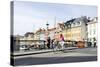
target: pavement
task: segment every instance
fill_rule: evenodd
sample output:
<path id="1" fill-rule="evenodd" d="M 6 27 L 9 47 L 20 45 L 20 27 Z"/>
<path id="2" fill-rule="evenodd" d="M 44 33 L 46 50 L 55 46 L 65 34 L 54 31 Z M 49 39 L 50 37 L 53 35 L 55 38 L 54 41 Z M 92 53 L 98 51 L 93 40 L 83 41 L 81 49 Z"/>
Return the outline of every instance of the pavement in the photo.
<path id="1" fill-rule="evenodd" d="M 37 50 L 25 51 L 17 51 L 11 54 L 11 56 L 20 56 L 27 55 L 38 54 L 51 52 L 54 52 L 54 49 L 45 49 L 41 50 Z M 66 47 L 68 48 L 64 48 L 64 50 L 70 50 L 77 49 L 77 47 Z M 58 49 L 58 51 L 61 51 L 61 49 Z"/>
<path id="2" fill-rule="evenodd" d="M 93 61 L 97 61 L 97 48 L 90 47 L 88 48 L 77 48 L 72 47 L 68 48 L 66 50 L 62 51 L 54 51 L 56 52 L 53 51 L 45 53 L 32 54 L 26 55 L 16 56 L 15 55 L 13 60 L 14 62 L 15 67 L 16 66 L 20 66 L 33 65 L 48 64 L 66 63 L 79 62 L 84 62 Z M 17 55 L 17 53 L 15 54 Z"/>
<path id="3" fill-rule="evenodd" d="M 50 64 L 57 64 L 61 63 L 59 64 L 64 63 L 70 63 L 83 62 L 88 62 L 93 61 L 91 62 L 96 61 L 97 61 L 97 56 L 82 56 L 76 57 L 78 56 L 75 57 L 72 56 L 68 57 L 49 57 L 43 58 L 45 57 L 38 57 L 40 58 L 36 57 L 31 57 L 23 58 L 15 59 L 14 62 L 14 66 L 22 66 L 33 65 L 37 65 Z"/>

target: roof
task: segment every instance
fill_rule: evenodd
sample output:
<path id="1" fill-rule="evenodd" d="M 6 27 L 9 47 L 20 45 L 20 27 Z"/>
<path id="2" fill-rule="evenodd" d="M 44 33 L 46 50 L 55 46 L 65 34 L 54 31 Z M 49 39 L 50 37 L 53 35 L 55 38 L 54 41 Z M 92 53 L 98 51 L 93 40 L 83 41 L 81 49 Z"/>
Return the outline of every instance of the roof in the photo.
<path id="1" fill-rule="evenodd" d="M 95 17 L 91 19 L 87 24 L 92 24 L 97 23 L 98 19 L 99 18 Z"/>
<path id="2" fill-rule="evenodd" d="M 34 33 L 32 32 L 27 32 L 23 35 L 27 36 L 30 35 L 34 35 Z"/>
<path id="3" fill-rule="evenodd" d="M 88 20 L 86 16 L 81 16 L 83 17 L 75 18 L 74 18 L 65 22 L 65 25 L 70 25 L 68 24 L 75 23 L 81 21 L 86 22 L 87 24 Z"/>
<path id="4" fill-rule="evenodd" d="M 75 21 L 75 17 L 74 19 L 69 20 L 64 23 L 66 25 L 70 24 Z"/>
<path id="5" fill-rule="evenodd" d="M 38 29 L 35 33 L 41 33 L 39 32 L 44 33 L 46 30 L 44 28 L 42 28 Z"/>
<path id="6" fill-rule="evenodd" d="M 48 31 L 53 31 L 57 29 L 55 28 L 50 28 L 52 29 L 48 29 Z"/>

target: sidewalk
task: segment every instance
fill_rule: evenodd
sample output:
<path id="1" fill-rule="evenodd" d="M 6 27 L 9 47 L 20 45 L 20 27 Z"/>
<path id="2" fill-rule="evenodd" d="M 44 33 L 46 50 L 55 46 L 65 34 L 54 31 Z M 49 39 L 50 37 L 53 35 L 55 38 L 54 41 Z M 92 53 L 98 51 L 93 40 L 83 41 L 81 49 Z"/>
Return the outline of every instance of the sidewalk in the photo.
<path id="1" fill-rule="evenodd" d="M 45 49 L 43 50 L 36 50 L 28 51 L 24 52 L 26 51 L 19 52 L 15 52 L 12 54 L 10 55 L 15 56 L 21 56 L 25 55 L 38 54 L 44 53 L 53 52 L 55 50 L 53 49 Z M 77 49 L 77 47 L 68 47 L 63 50 L 68 50 Z M 61 50 L 60 48 L 59 51 Z"/>

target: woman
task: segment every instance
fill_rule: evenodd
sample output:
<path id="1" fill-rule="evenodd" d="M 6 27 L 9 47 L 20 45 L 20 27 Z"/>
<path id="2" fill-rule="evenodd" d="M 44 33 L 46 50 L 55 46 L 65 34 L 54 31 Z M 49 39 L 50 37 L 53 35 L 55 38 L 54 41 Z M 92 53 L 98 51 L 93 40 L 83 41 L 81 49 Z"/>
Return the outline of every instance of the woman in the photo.
<path id="1" fill-rule="evenodd" d="M 62 51 L 64 48 L 64 37 L 61 33 L 60 35 L 60 40 L 59 44 L 60 44 Z"/>

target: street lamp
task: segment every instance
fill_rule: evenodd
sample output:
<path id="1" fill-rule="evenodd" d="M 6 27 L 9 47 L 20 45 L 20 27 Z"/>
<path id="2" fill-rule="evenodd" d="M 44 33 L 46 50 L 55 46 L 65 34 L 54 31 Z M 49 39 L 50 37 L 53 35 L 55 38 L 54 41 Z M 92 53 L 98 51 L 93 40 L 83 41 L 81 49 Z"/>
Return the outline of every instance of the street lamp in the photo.
<path id="1" fill-rule="evenodd" d="M 46 24 L 47 28 L 46 33 L 46 41 L 47 41 L 49 33 L 48 29 L 49 27 L 48 21 Z M 47 45 L 46 44 L 46 46 L 47 46 Z M 45 47 L 45 46 L 44 45 L 44 47 Z"/>
<path id="2" fill-rule="evenodd" d="M 47 36 L 47 38 L 49 34 L 48 27 L 49 29 L 49 25 L 48 21 L 46 25 L 47 27 L 47 34 L 46 32 Z"/>
<path id="3" fill-rule="evenodd" d="M 47 30 L 48 32 L 49 23 L 48 25 L 48 21 L 46 25 L 47 26 Z"/>

